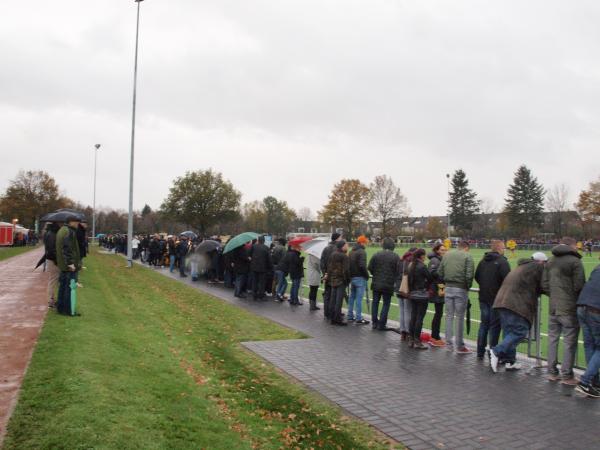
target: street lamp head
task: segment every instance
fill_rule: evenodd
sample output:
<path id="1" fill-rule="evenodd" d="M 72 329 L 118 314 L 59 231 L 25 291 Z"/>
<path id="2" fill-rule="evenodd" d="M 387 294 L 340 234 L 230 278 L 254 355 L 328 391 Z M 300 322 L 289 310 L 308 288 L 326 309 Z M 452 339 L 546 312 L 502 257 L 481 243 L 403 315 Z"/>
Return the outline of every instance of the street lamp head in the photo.
<path id="1" fill-rule="evenodd" d="M 97 150 L 101 147 L 101 144 L 95 144 L 96 151 Z"/>
<path id="2" fill-rule="evenodd" d="M 140 2 L 144 0 L 135 0 L 135 2 L 139 3 Z"/>
<path id="3" fill-rule="evenodd" d="M 446 175 L 447 178 L 450 178 L 450 174 L 448 172 Z"/>

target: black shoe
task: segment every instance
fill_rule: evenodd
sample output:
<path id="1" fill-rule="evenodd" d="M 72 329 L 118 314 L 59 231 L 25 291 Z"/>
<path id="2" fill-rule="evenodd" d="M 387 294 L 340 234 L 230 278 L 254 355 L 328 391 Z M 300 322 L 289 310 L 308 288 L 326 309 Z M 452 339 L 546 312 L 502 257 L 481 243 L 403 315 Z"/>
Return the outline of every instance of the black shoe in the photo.
<path id="1" fill-rule="evenodd" d="M 363 319 L 359 320 L 356 320 L 356 324 L 366 325 L 370 323 L 370 321 Z"/>
<path id="2" fill-rule="evenodd" d="M 590 397 L 596 398 L 600 398 L 600 390 L 596 388 L 591 385 L 586 385 L 580 382 L 575 389 L 575 391 L 577 391 Z"/>
<path id="3" fill-rule="evenodd" d="M 348 324 L 347 322 L 341 321 L 335 321 L 337 322 L 332 322 L 333 325 L 340 326 L 347 326 Z"/>
<path id="4" fill-rule="evenodd" d="M 180 275 L 181 278 L 184 278 L 188 276 L 184 274 L 185 275 Z"/>
<path id="5" fill-rule="evenodd" d="M 241 295 L 237 295 L 236 297 L 241 299 L 245 299 L 248 297 L 244 294 L 239 294 Z"/>
<path id="6" fill-rule="evenodd" d="M 310 311 L 314 311 L 322 309 L 321 308 L 317 306 L 311 306 L 310 309 Z"/>
<path id="7" fill-rule="evenodd" d="M 350 318 L 346 320 L 349 322 L 353 322 L 356 320 L 354 318 Z"/>

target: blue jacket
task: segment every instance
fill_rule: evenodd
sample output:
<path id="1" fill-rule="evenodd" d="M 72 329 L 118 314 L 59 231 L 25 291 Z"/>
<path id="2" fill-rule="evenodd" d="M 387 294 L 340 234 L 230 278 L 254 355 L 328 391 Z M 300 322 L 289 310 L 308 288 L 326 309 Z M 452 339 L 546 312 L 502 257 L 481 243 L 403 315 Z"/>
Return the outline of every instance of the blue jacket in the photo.
<path id="1" fill-rule="evenodd" d="M 577 305 L 583 305 L 590 306 L 597 309 L 600 309 L 600 265 L 598 265 L 592 272 L 587 282 L 584 286 L 578 298 Z"/>

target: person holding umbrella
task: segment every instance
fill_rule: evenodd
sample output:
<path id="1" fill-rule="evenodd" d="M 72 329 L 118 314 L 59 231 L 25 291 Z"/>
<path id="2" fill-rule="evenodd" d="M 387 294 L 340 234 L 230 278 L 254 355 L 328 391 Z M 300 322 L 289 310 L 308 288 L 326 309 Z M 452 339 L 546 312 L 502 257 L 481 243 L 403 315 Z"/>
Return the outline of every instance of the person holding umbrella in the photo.
<path id="1" fill-rule="evenodd" d="M 56 236 L 56 263 L 60 271 L 58 297 L 56 306 L 58 313 L 69 316 L 73 315 L 71 309 L 71 293 L 70 282 L 77 279 L 77 273 L 81 268 L 81 261 L 77 236 L 77 228 L 81 220 L 77 215 L 71 215 L 65 218 L 65 224 L 61 227 Z"/>

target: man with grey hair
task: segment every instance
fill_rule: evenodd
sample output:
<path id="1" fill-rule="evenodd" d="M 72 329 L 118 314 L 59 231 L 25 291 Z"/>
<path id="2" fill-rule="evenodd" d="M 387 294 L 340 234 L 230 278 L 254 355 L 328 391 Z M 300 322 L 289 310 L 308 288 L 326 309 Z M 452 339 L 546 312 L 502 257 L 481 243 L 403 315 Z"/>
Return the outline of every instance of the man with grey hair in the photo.
<path id="1" fill-rule="evenodd" d="M 577 381 L 574 376 L 573 369 L 579 331 L 579 325 L 577 317 L 577 304 L 578 297 L 585 283 L 585 272 L 577 246 L 576 240 L 570 237 L 564 237 L 557 246 L 552 249 L 552 256 L 545 268 L 542 282 L 544 290 L 548 293 L 550 299 L 548 333 L 548 380 L 553 381 L 560 381 L 567 385 L 576 385 Z M 560 374 L 557 367 L 558 363 L 558 349 L 561 333 L 563 337 L 563 357 Z"/>

